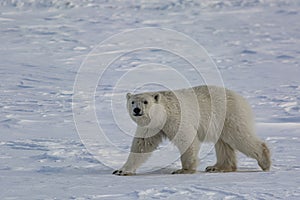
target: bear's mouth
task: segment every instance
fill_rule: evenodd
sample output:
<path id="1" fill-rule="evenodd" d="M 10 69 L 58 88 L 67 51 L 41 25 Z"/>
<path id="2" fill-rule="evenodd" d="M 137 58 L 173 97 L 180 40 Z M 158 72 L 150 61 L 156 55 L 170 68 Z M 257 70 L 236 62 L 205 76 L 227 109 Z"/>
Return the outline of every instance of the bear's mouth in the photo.
<path id="1" fill-rule="evenodd" d="M 138 117 L 142 116 L 143 114 L 142 113 L 138 113 L 137 115 L 137 113 L 133 113 L 133 116 Z"/>

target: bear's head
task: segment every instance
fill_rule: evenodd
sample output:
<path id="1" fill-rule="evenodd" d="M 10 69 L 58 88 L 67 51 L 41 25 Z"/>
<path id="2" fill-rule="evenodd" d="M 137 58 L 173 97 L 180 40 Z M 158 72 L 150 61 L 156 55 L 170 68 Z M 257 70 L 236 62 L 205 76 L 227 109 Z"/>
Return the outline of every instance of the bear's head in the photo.
<path id="1" fill-rule="evenodd" d="M 132 94 L 128 93 L 127 96 L 127 108 L 129 113 L 132 120 L 136 122 L 138 126 L 142 127 L 151 128 L 158 129 L 156 128 L 162 129 L 165 123 L 167 115 L 166 117 L 166 111 L 162 103 L 161 104 L 162 100 L 163 97 L 161 93 L 152 93 Z"/>

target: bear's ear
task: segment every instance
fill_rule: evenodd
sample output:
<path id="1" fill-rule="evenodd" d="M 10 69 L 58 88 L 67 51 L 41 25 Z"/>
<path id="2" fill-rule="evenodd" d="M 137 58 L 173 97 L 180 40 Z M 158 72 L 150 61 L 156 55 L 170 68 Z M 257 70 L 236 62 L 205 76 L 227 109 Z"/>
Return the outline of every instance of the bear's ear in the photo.
<path id="1" fill-rule="evenodd" d="M 156 103 L 159 103 L 161 97 L 159 93 L 155 93 L 153 96 L 154 99 Z"/>
<path id="2" fill-rule="evenodd" d="M 127 93 L 126 96 L 127 100 L 133 95 L 131 93 Z"/>

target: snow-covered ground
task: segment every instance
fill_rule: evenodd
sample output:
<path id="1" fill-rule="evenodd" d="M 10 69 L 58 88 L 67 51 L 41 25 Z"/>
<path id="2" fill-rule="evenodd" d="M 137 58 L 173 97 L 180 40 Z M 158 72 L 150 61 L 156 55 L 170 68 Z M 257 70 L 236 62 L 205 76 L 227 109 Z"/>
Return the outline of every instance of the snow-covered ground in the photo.
<path id="1" fill-rule="evenodd" d="M 300 77 L 300 25 L 300 2 L 296 0 L 219 0 L 189 1 L 171 0 L 163 1 L 63 0 L 31 0 L 27 1 L 9 0 L 1 0 L 0 5 L 0 109 L 0 199 L 196 199 L 300 199 Z M 111 143 L 110 145 L 94 144 L 102 160 L 85 147 L 76 130 L 72 109 L 73 86 L 80 66 L 90 51 L 101 42 L 113 35 L 126 30 L 145 27 L 159 27 L 175 30 L 186 34 L 205 47 L 217 65 L 225 86 L 238 92 L 247 98 L 253 107 L 257 123 L 257 134 L 268 143 L 271 149 L 273 165 L 270 172 L 261 172 L 254 160 L 239 154 L 239 171 L 234 173 L 214 174 L 204 173 L 205 166 L 215 163 L 214 151 L 199 156 L 201 160 L 198 173 L 193 175 L 170 175 L 170 171 L 180 167 L 178 160 L 167 164 L 163 154 L 161 160 L 153 158 L 140 169 L 137 176 L 121 177 L 111 175 L 112 167 L 121 166 L 128 154 L 134 126 L 126 113 L 118 113 L 113 116 L 111 105 L 111 98 L 117 97 L 116 106 L 124 105 L 126 91 L 123 86 L 116 89 L 119 80 L 128 72 L 144 64 L 155 63 L 162 65 L 155 68 L 157 74 L 163 73 L 163 66 L 172 66 L 188 79 L 191 85 L 203 84 L 203 80 L 193 71 L 193 67 L 177 56 L 162 50 L 143 49 L 126 54 L 115 60 L 106 71 L 99 82 L 95 92 L 96 112 L 100 125 Z M 157 90 L 159 86 L 151 84 L 140 89 Z M 139 40 L 138 36 L 130 40 Z M 163 77 L 170 80 L 175 77 Z"/>

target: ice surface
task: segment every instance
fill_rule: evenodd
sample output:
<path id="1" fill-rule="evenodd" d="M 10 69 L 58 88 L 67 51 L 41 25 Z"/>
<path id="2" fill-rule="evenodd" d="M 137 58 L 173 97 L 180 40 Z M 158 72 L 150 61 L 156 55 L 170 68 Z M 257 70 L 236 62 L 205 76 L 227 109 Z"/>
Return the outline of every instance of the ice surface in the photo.
<path id="1" fill-rule="evenodd" d="M 31 0 L 27 1 L 9 0 L 1 0 L 0 5 L 0 62 L 0 199 L 300 199 L 300 146 L 300 81 L 299 77 L 300 71 L 300 35 L 299 16 L 300 2 L 296 0 L 286 0 L 182 1 L 178 0 L 150 1 L 71 0 Z M 206 166 L 215 163 L 214 151 L 202 156 L 198 173 L 193 175 L 168 175 L 173 170 L 181 166 L 177 159 L 167 166 L 161 166 L 161 160 L 153 158 L 140 169 L 137 176 L 127 177 L 119 177 L 111 175 L 112 169 L 102 163 L 85 148 L 76 131 L 72 110 L 73 85 L 80 66 L 89 52 L 101 42 L 114 34 L 131 29 L 151 26 L 173 29 L 186 34 L 205 47 L 217 65 L 223 79 L 225 86 L 238 92 L 247 98 L 253 107 L 257 123 L 257 134 L 267 142 L 271 148 L 273 165 L 270 172 L 261 172 L 255 161 L 239 154 L 239 169 L 237 173 L 207 174 L 203 172 Z M 170 53 L 157 49 L 145 49 L 127 54 L 114 61 L 99 82 L 95 92 L 96 112 L 100 124 L 109 139 L 116 148 L 92 143 L 93 147 L 114 166 L 121 166 L 128 154 L 134 127 L 126 113 L 119 114 L 117 119 L 122 122 L 119 128 L 116 123 L 110 107 L 112 98 L 118 100 L 117 105 L 124 110 L 126 85 L 115 88 L 121 76 L 143 64 L 156 63 L 173 67 L 188 79 L 191 85 L 203 85 L 204 81 L 186 61 Z M 177 151 L 166 141 L 160 148 L 170 148 L 170 155 L 176 155 Z M 150 84 L 138 90 L 158 90 L 160 86 Z M 159 75 L 161 69 L 152 70 Z M 160 159 L 167 159 L 163 154 Z"/>

